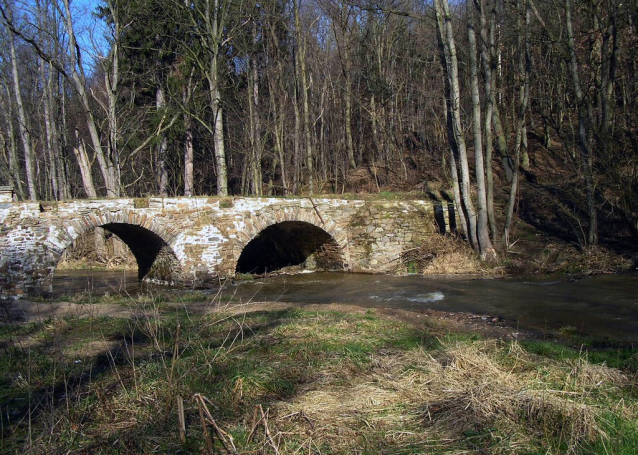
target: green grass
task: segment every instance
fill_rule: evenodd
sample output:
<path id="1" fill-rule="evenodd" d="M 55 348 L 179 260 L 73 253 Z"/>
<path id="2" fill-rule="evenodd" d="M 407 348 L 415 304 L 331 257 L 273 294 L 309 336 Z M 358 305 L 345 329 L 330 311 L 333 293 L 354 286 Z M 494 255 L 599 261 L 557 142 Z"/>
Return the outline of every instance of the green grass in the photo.
<path id="1" fill-rule="evenodd" d="M 149 453 L 206 452 L 207 442 L 195 394 L 206 396 L 208 410 L 222 429 L 233 437 L 240 453 L 274 453 L 274 445 L 280 453 L 461 453 L 563 453 L 574 442 L 562 432 L 540 432 L 557 418 L 553 413 L 515 415 L 495 409 L 493 418 L 480 418 L 471 401 L 461 407 L 459 417 L 454 417 L 454 405 L 493 387 L 482 381 L 506 377 L 505 387 L 526 383 L 523 391 L 547 388 L 560 399 L 578 395 L 582 405 L 606 411 L 597 414 L 598 423 L 608 436 L 584 441 L 575 453 L 630 453 L 638 444 L 638 400 L 633 383 L 602 382 L 581 395 L 578 369 L 589 363 L 612 366 L 622 373 L 635 371 L 636 351 L 626 346 L 602 346 L 602 341 L 590 340 L 584 349 L 549 342 L 493 343 L 475 334 L 450 332 L 430 321 L 418 326 L 387 318 L 374 309 L 357 314 L 294 308 L 238 314 L 223 313 L 194 316 L 173 308 L 166 296 L 153 296 L 127 302 L 149 315 L 134 318 L 74 317 L 33 323 L 0 325 L 0 406 L 2 414 L 0 448 L 1 453 Z M 180 442 L 176 402 L 179 396 L 185 401 L 187 440 Z M 222 453 L 221 442 L 207 423 L 212 445 Z M 195 292 L 180 301 L 201 301 L 206 296 Z"/>
<path id="2" fill-rule="evenodd" d="M 638 372 L 638 347 L 611 342 L 607 340 L 601 340 L 585 338 L 575 338 L 569 340 L 570 346 L 556 341 L 544 341 L 536 340 L 522 341 L 521 343 L 527 351 L 536 354 L 556 360 L 575 360 L 585 355 L 590 363 L 598 364 L 633 372 Z"/>

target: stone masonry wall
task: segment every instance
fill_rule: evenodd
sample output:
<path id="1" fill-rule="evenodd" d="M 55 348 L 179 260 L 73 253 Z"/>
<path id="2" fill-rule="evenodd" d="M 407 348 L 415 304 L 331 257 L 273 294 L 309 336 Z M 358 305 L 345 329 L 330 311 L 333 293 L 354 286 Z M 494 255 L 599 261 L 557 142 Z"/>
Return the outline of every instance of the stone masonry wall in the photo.
<path id="1" fill-rule="evenodd" d="M 144 233 L 149 233 L 148 244 L 155 242 L 155 249 L 161 251 L 161 266 L 154 264 L 147 277 L 158 281 L 187 284 L 200 284 L 234 276 L 237 261 L 244 247 L 267 226 L 287 221 L 299 221 L 312 224 L 328 233 L 339 247 L 347 270 L 355 272 L 381 273 L 395 270 L 402 251 L 416 246 L 424 237 L 437 231 L 432 204 L 428 201 L 369 201 L 323 198 L 319 199 L 251 198 L 128 198 L 40 203 L 0 202 L 0 298 L 18 298 L 26 294 L 48 293 L 51 288 L 51 279 L 61 255 L 77 237 L 99 226 L 112 227 L 124 239 L 129 230 L 139 254 L 143 254 Z M 174 270 L 167 272 L 165 264 L 173 264 Z"/>

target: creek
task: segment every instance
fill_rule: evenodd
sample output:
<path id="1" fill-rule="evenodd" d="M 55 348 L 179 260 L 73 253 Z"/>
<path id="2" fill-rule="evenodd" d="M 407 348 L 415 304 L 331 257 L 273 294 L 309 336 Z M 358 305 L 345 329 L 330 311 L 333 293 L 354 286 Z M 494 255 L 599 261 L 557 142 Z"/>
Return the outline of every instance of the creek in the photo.
<path id="1" fill-rule="evenodd" d="M 479 279 L 473 278 L 371 275 L 329 272 L 317 272 L 287 276 L 277 276 L 235 283 L 227 282 L 220 287 L 200 290 L 213 298 L 220 297 L 231 302 L 244 303 L 251 301 L 273 301 L 326 304 L 330 303 L 349 304 L 372 308 L 392 308 L 418 311 L 429 309 L 448 312 L 467 312 L 492 318 L 502 318 L 510 327 L 536 331 L 561 330 L 589 336 L 606 337 L 626 341 L 638 341 L 638 273 L 594 276 L 576 280 L 563 276 L 510 279 Z M 131 295 L 156 289 L 166 291 L 166 287 L 154 286 L 138 282 L 136 271 L 77 271 L 65 270 L 56 272 L 54 279 L 54 297 L 86 292 L 96 295 L 123 293 Z M 171 292 L 184 293 L 190 290 L 171 288 Z"/>

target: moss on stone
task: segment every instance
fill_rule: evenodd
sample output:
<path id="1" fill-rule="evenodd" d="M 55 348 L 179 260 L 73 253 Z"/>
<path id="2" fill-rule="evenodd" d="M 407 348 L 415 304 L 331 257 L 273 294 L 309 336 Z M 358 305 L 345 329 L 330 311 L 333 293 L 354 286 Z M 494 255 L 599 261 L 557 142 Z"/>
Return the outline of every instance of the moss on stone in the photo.
<path id="1" fill-rule="evenodd" d="M 232 199 L 230 198 L 224 198 L 219 201 L 219 207 L 223 209 L 225 209 L 232 208 L 234 204 Z"/>
<path id="2" fill-rule="evenodd" d="M 149 198 L 145 197 L 147 198 L 135 198 L 133 202 L 134 208 L 148 208 L 149 206 Z"/>

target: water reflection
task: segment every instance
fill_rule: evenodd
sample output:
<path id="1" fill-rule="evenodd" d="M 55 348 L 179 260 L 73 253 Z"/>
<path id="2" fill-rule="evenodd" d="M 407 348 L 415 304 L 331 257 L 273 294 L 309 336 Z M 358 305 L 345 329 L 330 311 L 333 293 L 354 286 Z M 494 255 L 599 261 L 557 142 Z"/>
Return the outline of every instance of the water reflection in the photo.
<path id="1" fill-rule="evenodd" d="M 566 278 L 544 277 L 532 280 L 493 280 L 410 276 L 406 277 L 321 272 L 291 276 L 282 276 L 240 283 L 227 282 L 222 286 L 202 291 L 229 298 L 238 303 L 253 301 L 276 301 L 310 303 L 335 303 L 352 304 L 367 307 L 381 307 L 417 310 L 428 309 L 465 312 L 501 317 L 514 327 L 537 329 L 556 329 L 569 326 L 579 333 L 638 341 L 638 274 L 604 275 L 574 281 Z M 54 277 L 54 292 L 58 295 L 90 292 L 96 295 L 107 293 L 126 293 L 130 295 L 155 289 L 152 285 L 138 284 L 135 272 L 111 272 L 61 271 Z M 179 293 L 187 290 L 173 290 Z"/>

